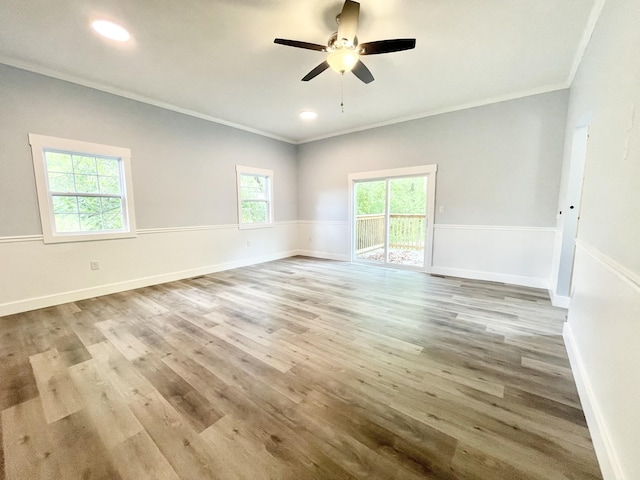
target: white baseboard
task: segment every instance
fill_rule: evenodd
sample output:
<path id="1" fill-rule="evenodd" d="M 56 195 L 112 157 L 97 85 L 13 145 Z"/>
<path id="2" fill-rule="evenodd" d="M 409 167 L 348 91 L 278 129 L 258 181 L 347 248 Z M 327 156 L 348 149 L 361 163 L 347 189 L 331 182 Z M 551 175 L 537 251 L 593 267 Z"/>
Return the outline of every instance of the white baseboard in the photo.
<path id="1" fill-rule="evenodd" d="M 548 280 L 539 278 L 520 276 L 490 272 L 477 271 L 446 267 L 432 266 L 430 273 L 455 277 L 505 283 L 509 284 L 518 285 L 536 288 L 548 289 L 549 285 Z"/>
<path id="2" fill-rule="evenodd" d="M 563 331 L 563 337 L 581 402 L 583 411 L 585 415 L 594 447 L 604 480 L 627 480 L 624 476 L 600 410 L 597 403 L 583 362 L 575 341 L 570 323 L 565 323 Z"/>
<path id="3" fill-rule="evenodd" d="M 59 293 L 52 295 L 26 299 L 15 302 L 0 304 L 0 316 L 8 315 L 52 306 L 120 292 L 198 276 L 262 263 L 298 255 L 298 251 L 290 251 L 258 257 L 251 257 L 240 260 L 158 275 L 145 277 L 83 289 Z"/>
<path id="4" fill-rule="evenodd" d="M 316 258 L 332 260 L 341 261 L 352 261 L 349 255 L 340 254 L 324 252 L 320 252 L 308 250 L 297 250 L 296 253 L 298 255 Z"/>
<path id="5" fill-rule="evenodd" d="M 552 305 L 556 307 L 568 309 L 570 305 L 570 297 L 557 295 L 553 289 L 548 289 L 548 290 Z"/>

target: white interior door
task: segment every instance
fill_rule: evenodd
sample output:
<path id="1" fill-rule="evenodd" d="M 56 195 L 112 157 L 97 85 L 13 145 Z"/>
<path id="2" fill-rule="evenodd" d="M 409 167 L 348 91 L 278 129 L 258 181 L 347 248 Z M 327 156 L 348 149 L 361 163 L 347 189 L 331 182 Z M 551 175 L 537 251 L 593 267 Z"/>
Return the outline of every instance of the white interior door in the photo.
<path id="1" fill-rule="evenodd" d="M 566 198 L 561 213 L 563 220 L 562 238 L 556 294 L 560 296 L 570 297 L 571 280 L 575 249 L 575 240 L 577 236 L 579 220 L 580 206 L 581 199 L 588 139 L 588 127 L 579 127 L 574 130 Z"/>

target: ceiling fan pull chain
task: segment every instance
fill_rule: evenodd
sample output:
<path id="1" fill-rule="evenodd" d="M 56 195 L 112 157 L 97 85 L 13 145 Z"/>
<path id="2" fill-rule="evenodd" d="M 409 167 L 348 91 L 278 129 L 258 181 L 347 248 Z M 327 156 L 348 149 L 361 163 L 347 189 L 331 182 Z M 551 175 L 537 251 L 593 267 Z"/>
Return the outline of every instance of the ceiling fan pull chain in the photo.
<path id="1" fill-rule="evenodd" d="M 341 111 L 344 115 L 344 72 L 342 72 L 341 79 L 341 105 L 340 103 L 341 109 Z"/>

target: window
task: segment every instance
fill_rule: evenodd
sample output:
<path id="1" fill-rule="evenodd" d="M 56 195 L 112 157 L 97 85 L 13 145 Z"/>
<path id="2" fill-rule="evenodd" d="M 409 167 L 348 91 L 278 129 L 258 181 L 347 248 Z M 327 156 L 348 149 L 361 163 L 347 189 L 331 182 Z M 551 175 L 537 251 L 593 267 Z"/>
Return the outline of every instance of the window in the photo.
<path id="1" fill-rule="evenodd" d="M 39 135 L 29 134 L 29 141 L 31 145 L 44 242 L 51 243 L 135 237 L 135 228 L 130 163 L 130 150 L 121 148 Z"/>
<path id="2" fill-rule="evenodd" d="M 266 170 L 248 167 L 236 166 L 237 176 L 238 210 L 240 228 L 255 228 L 269 226 L 273 225 L 273 204 L 272 200 L 273 172 L 270 170 Z"/>

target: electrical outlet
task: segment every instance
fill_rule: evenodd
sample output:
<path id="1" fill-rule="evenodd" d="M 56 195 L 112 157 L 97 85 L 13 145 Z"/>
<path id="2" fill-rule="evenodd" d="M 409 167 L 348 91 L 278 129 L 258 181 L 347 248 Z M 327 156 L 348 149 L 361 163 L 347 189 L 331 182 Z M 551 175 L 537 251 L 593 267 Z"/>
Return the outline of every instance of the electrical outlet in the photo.
<path id="1" fill-rule="evenodd" d="M 309 237 L 308 241 L 310 242 L 308 243 L 312 243 L 312 237 Z"/>
<path id="2" fill-rule="evenodd" d="M 444 206 L 440 206 L 438 210 L 440 214 L 444 214 L 445 212 L 445 208 Z"/>
<path id="3" fill-rule="evenodd" d="M 90 266 L 91 270 L 98 270 L 100 269 L 100 265 L 98 261 L 90 261 Z"/>
<path id="4" fill-rule="evenodd" d="M 251 247 L 251 241 L 249 240 L 247 240 L 247 247 Z"/>

